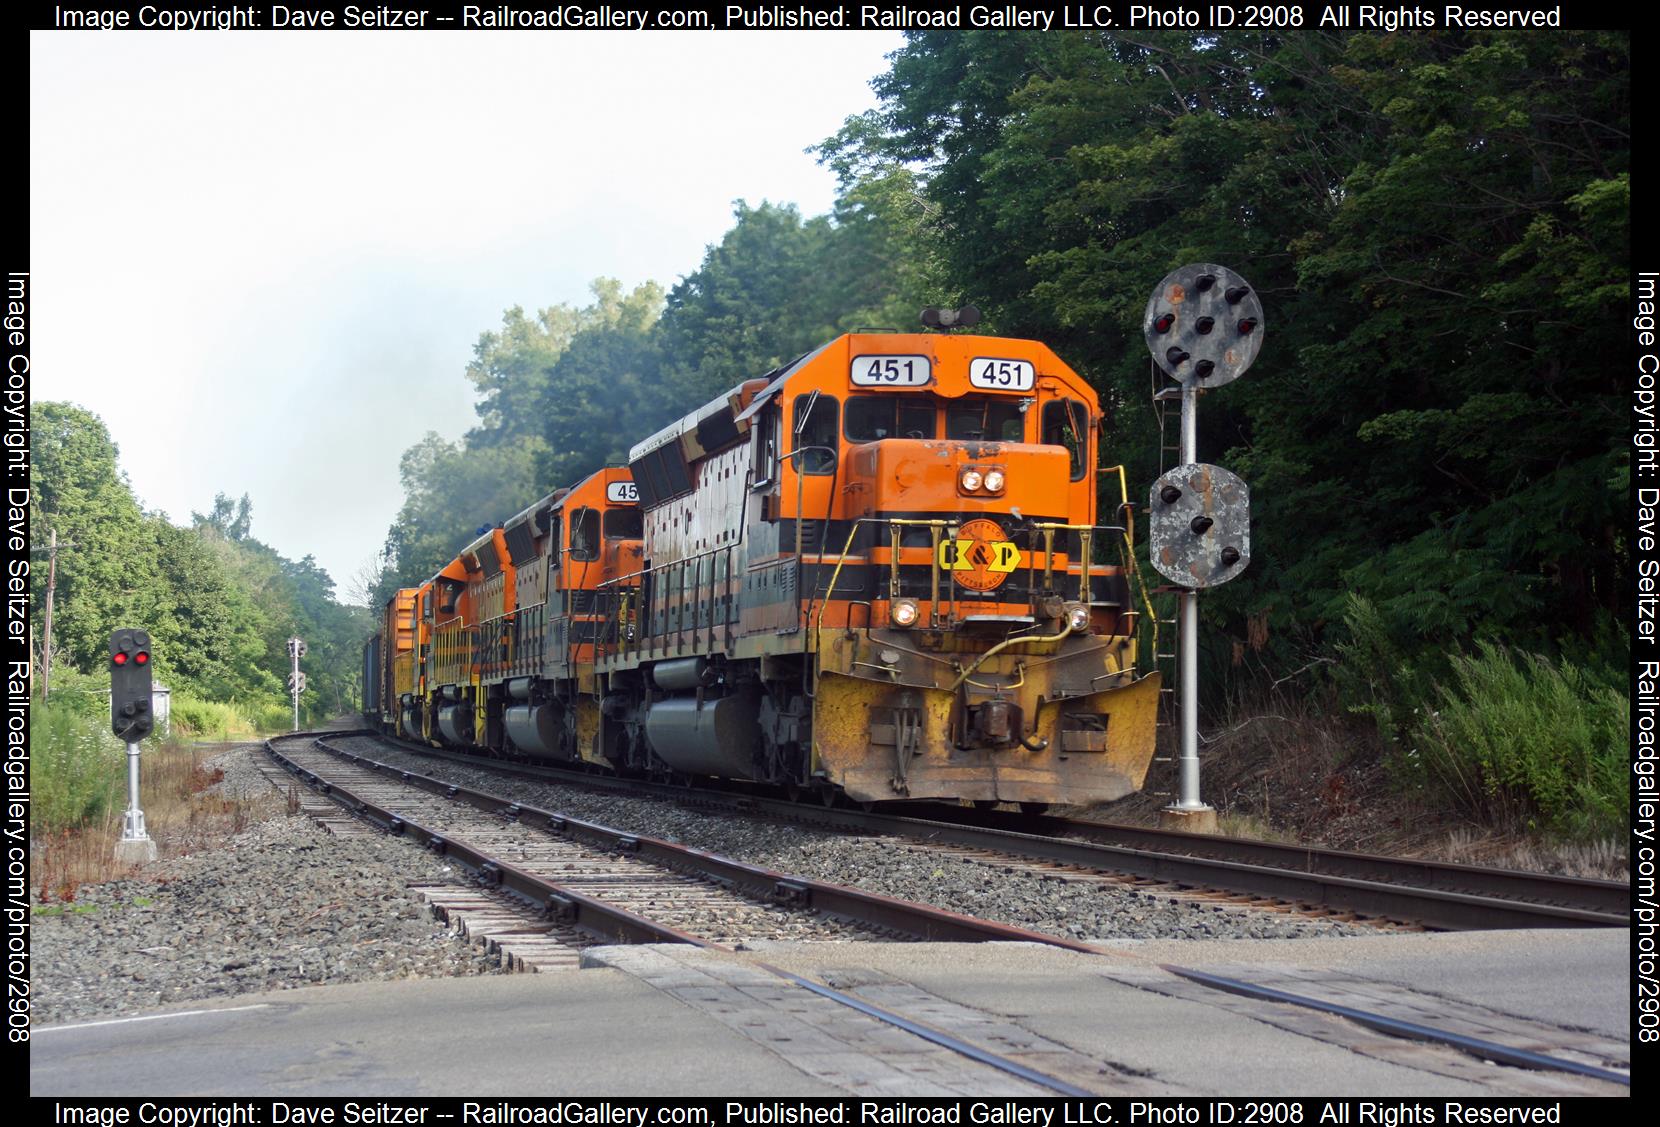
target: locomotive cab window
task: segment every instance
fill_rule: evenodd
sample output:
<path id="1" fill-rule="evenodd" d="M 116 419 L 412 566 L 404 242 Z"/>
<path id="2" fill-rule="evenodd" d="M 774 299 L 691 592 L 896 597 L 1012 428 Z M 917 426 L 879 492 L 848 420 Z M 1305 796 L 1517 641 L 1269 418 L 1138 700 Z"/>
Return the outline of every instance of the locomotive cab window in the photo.
<path id="1" fill-rule="evenodd" d="M 1070 455 L 1071 480 L 1079 480 L 1084 476 L 1087 458 L 1088 412 L 1084 403 L 1074 400 L 1055 400 L 1045 403 L 1042 414 L 1042 444 L 1065 447 Z"/>
<path id="2" fill-rule="evenodd" d="M 933 401 L 914 397 L 887 395 L 850 396 L 846 403 L 844 434 L 851 442 L 865 442 L 891 438 L 931 439 L 935 437 L 936 423 L 936 409 Z"/>
<path id="3" fill-rule="evenodd" d="M 576 511 L 571 517 L 570 548 L 571 560 L 579 562 L 589 562 L 598 558 L 600 543 L 600 513 L 595 509 L 584 507 Z"/>
<path id="4" fill-rule="evenodd" d="M 779 412 L 775 405 L 766 405 L 761 411 L 755 427 L 755 435 L 752 439 L 754 454 L 754 464 L 752 473 L 753 489 L 771 484 L 775 477 L 779 453 L 778 448 Z"/>
<path id="5" fill-rule="evenodd" d="M 794 451 L 800 452 L 795 458 L 800 473 L 811 475 L 828 475 L 834 472 L 837 462 L 839 419 L 839 406 L 836 397 L 815 392 L 795 399 L 793 423 Z"/>
<path id="6" fill-rule="evenodd" d="M 607 539 L 616 540 L 643 539 L 643 514 L 640 509 L 634 507 L 609 509 L 604 513 L 603 522 L 604 534 Z"/>
<path id="7" fill-rule="evenodd" d="M 972 440 L 1014 442 L 1024 442 L 1025 428 L 1022 401 L 987 397 L 965 397 L 946 407 L 946 438 L 956 440 Z"/>

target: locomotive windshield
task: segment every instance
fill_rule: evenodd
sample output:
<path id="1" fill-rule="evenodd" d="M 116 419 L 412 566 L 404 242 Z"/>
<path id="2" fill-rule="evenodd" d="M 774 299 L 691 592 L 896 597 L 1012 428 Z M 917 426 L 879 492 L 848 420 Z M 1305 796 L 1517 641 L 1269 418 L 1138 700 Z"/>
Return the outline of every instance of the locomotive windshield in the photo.
<path id="1" fill-rule="evenodd" d="M 605 511 L 603 519 L 604 536 L 608 539 L 643 539 L 643 513 L 639 508 L 613 508 Z"/>
<path id="2" fill-rule="evenodd" d="M 1024 401 L 981 396 L 983 397 L 965 397 L 948 405 L 946 409 L 946 439 L 1022 442 L 1025 436 Z"/>
<path id="3" fill-rule="evenodd" d="M 846 403 L 845 435 L 852 442 L 865 442 L 893 438 L 934 439 L 938 432 L 938 401 L 917 397 L 882 395 L 850 396 Z M 1026 441 L 1025 407 L 1028 401 L 986 396 L 971 396 L 949 403 L 945 408 L 945 438 L 957 440 Z"/>
<path id="4" fill-rule="evenodd" d="M 904 438 L 933 439 L 937 430 L 935 401 L 925 398 L 885 395 L 851 396 L 847 401 L 845 415 L 845 434 L 850 441 L 863 442 L 899 437 Z"/>

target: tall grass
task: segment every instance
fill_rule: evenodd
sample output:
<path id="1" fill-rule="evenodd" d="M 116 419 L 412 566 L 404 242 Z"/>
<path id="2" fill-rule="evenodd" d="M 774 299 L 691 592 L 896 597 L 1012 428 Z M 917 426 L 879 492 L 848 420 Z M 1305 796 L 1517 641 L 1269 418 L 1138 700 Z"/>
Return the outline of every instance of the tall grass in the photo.
<path id="1" fill-rule="evenodd" d="M 208 701 L 186 695 L 174 694 L 171 706 L 171 719 L 177 733 L 188 738 L 229 740 L 254 738 L 255 734 L 289 730 L 292 723 L 290 706 L 263 698 L 245 701 L 221 702 Z"/>
<path id="2" fill-rule="evenodd" d="M 1434 708 L 1422 710 L 1411 729 L 1412 745 L 1407 754 L 1418 756 L 1422 770 L 1468 814 L 1496 824 L 1555 830 L 1579 838 L 1626 833 L 1629 828 L 1626 773 L 1629 750 L 1629 698 L 1572 664 L 1483 642 L 1475 655 L 1452 656 L 1453 682 L 1439 686 Z"/>
<path id="3" fill-rule="evenodd" d="M 1621 689 L 1615 659 L 1623 647 L 1613 632 L 1582 653 L 1583 664 L 1478 641 L 1476 653 L 1432 653 L 1406 644 L 1371 603 L 1355 596 L 1345 616 L 1350 641 L 1340 645 L 1335 680 L 1350 711 L 1372 716 L 1389 750 L 1387 760 L 1399 779 L 1418 786 L 1475 822 L 1508 830 L 1538 830 L 1583 841 L 1623 834 L 1629 827 L 1626 768 L 1629 749 L 1629 698 Z"/>
<path id="4" fill-rule="evenodd" d="M 278 792 L 257 786 L 253 793 L 225 793 L 222 789 L 223 771 L 205 765 L 213 752 L 173 740 L 144 748 L 141 770 L 141 803 L 148 833 L 156 841 L 162 862 L 229 838 L 260 818 L 275 815 L 283 806 Z M 111 801 L 74 824 L 48 826 L 38 823 L 31 844 L 31 866 L 40 901 L 73 901 L 80 885 L 105 881 L 128 873 L 132 866 L 115 860 L 115 845 L 122 832 L 125 792 L 123 770 Z"/>
<path id="5" fill-rule="evenodd" d="M 250 718 L 234 704 L 202 700 L 185 695 L 175 694 L 171 702 L 171 724 L 175 732 L 182 737 L 229 739 L 236 737 L 251 737 L 255 731 Z"/>
<path id="6" fill-rule="evenodd" d="M 31 784 L 33 792 L 33 827 L 42 832 L 53 832 L 100 820 L 110 810 L 124 806 L 125 748 L 110 731 L 103 715 L 92 716 L 55 701 L 32 710 L 30 730 Z"/>

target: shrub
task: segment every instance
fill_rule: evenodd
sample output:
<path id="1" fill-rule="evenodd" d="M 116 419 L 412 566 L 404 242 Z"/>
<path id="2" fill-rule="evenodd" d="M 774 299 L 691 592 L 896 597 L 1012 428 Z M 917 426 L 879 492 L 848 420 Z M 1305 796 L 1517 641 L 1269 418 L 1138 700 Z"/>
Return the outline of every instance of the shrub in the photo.
<path id="1" fill-rule="evenodd" d="M 174 693 L 171 704 L 171 719 L 175 732 L 182 736 L 230 738 L 237 735 L 252 735 L 252 724 L 231 704 L 203 700 Z"/>
<path id="2" fill-rule="evenodd" d="M 51 692 L 50 703 L 53 708 L 71 711 L 85 717 L 108 719 L 110 706 L 110 680 L 108 670 L 100 666 L 100 674 L 86 674 L 65 663 L 54 662 L 50 686 Z"/>
<path id="3" fill-rule="evenodd" d="M 253 720 L 254 725 L 260 732 L 267 733 L 289 731 L 292 726 L 292 717 L 291 706 L 269 703 L 261 705 L 254 711 Z"/>
<path id="4" fill-rule="evenodd" d="M 1467 814 L 1493 822 L 1530 825 L 1584 838 L 1629 830 L 1626 770 L 1629 745 L 1629 701 L 1626 695 L 1575 665 L 1482 642 L 1476 655 L 1452 655 L 1453 683 L 1438 686 L 1435 709 L 1421 710 L 1410 732 L 1418 767 Z"/>
<path id="5" fill-rule="evenodd" d="M 108 810 L 121 807 L 125 774 L 125 748 L 108 729 L 107 717 L 87 717 L 71 706 L 59 704 L 54 693 L 53 703 L 37 707 L 32 713 L 29 734 L 35 829 L 46 833 L 78 826 L 101 818 Z"/>
<path id="6" fill-rule="evenodd" d="M 1410 652 L 1411 645 L 1399 638 L 1373 603 L 1363 597 L 1350 594 L 1344 616 L 1349 640 L 1335 645 L 1339 661 L 1333 669 L 1333 677 L 1341 698 L 1349 712 L 1371 716 L 1382 740 L 1391 746 L 1397 744 L 1423 702 L 1432 697 L 1434 675 L 1423 655 Z"/>

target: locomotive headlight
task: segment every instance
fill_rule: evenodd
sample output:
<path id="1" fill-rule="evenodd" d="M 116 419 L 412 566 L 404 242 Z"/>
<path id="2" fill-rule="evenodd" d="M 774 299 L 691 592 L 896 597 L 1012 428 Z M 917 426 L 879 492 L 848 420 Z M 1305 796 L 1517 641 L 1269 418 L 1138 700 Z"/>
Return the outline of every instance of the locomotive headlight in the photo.
<path id="1" fill-rule="evenodd" d="M 890 608 L 890 621 L 893 625 L 904 628 L 912 627 L 918 620 L 920 615 L 920 607 L 916 600 L 908 598 L 900 598 L 892 601 Z"/>
<path id="2" fill-rule="evenodd" d="M 963 492 L 972 493 L 980 491 L 985 478 L 978 469 L 968 468 L 963 471 L 960 477 L 960 485 Z"/>
<path id="3" fill-rule="evenodd" d="M 990 493 L 1001 493 L 1005 486 L 1005 474 L 999 469 L 990 469 L 984 474 L 983 483 L 985 490 Z"/>
<path id="4" fill-rule="evenodd" d="M 1066 622 L 1073 633 L 1088 633 L 1090 626 L 1090 610 L 1088 606 L 1082 603 L 1067 603 L 1065 611 Z"/>

